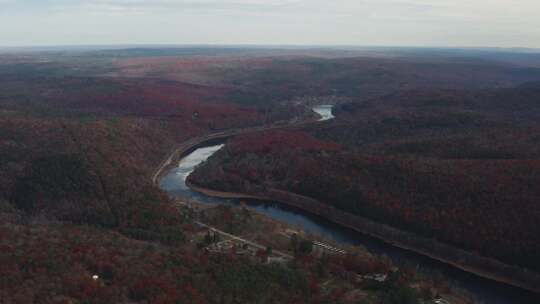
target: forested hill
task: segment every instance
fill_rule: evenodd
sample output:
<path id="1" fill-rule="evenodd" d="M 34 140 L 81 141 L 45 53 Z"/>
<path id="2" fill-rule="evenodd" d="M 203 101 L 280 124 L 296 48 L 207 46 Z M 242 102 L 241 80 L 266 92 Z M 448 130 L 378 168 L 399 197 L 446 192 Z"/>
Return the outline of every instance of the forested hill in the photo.
<path id="1" fill-rule="evenodd" d="M 0 62 L 0 302 L 15 303 L 350 303 L 415 303 L 421 295 L 431 301 L 438 291 L 448 291 L 444 280 L 421 279 L 405 268 L 396 271 L 387 260 L 364 252 L 321 259 L 287 240 L 276 242 L 288 228 L 246 215 L 245 209 L 213 210 L 219 227 L 243 228 L 269 248 L 244 257 L 234 247 L 228 252 L 208 252 L 212 240 L 194 220 L 194 208 L 174 202 L 150 180 L 156 168 L 175 147 L 196 136 L 279 122 L 282 126 L 313 116 L 309 106 L 326 99 L 334 103 L 352 102 L 337 108 L 338 120 L 313 129 L 237 139 L 234 155 L 226 155 L 238 168 L 227 167 L 214 176 L 216 185 L 262 185 L 280 175 L 273 185 L 316 196 L 324 192 L 333 203 L 354 212 L 370 210 L 372 216 L 400 226 L 415 221 L 411 228 L 423 233 L 429 230 L 438 238 L 483 252 L 491 250 L 502 259 L 515 252 L 526 265 L 536 256 L 534 236 L 524 231 L 537 214 L 534 208 L 526 206 L 536 195 L 533 188 L 521 191 L 516 181 L 536 183 L 536 110 L 532 92 L 519 97 L 508 93 L 504 99 L 519 101 L 528 98 L 527 111 L 499 100 L 495 111 L 474 99 L 487 100 L 487 96 L 502 96 L 498 91 L 465 98 L 470 109 L 459 104 L 443 106 L 461 99 L 462 94 L 444 90 L 512 87 L 540 80 L 540 71 L 532 65 L 509 65 L 500 61 L 429 56 L 373 56 L 361 51 L 305 50 L 284 51 L 193 48 L 189 49 L 67 50 L 45 48 L 41 51 L 1 51 Z M 472 201 L 483 200 L 492 190 L 502 194 L 496 204 L 474 206 L 463 203 L 463 194 L 454 203 L 443 197 L 436 208 L 429 202 L 456 188 L 465 187 Z M 439 98 L 439 105 L 425 108 L 414 104 L 423 91 L 430 89 L 443 96 L 457 94 L 457 99 Z M 264 264 L 274 244 L 295 257 L 283 264 Z M 390 278 L 384 284 L 358 278 L 383 272 Z M 412 101 L 409 105 L 376 98 L 407 89 L 395 98 Z M 478 172 L 488 172 L 492 186 L 485 185 Z M 492 223 L 515 219 L 514 225 L 503 228 Z M 485 224 L 486 230 L 471 229 L 470 223 Z M 434 176 L 444 176 L 445 186 L 434 183 Z M 504 169 L 517 179 L 510 181 L 500 171 Z M 355 205 L 359 194 L 368 203 Z M 373 190 L 386 196 L 372 199 Z M 507 236 L 500 248 L 492 245 Z M 415 194 L 408 193 L 413 185 L 420 190 Z M 465 162 L 463 154 L 476 156 Z M 490 155 L 489 162 L 476 161 Z M 512 217 L 500 217 L 503 211 Z"/>
<path id="2" fill-rule="evenodd" d="M 189 178 L 198 185 L 225 191 L 255 193 L 269 188 L 289 191 L 311 197 L 351 213 L 360 215 L 457 246 L 480 254 L 539 271 L 538 256 L 540 240 L 535 228 L 540 216 L 538 205 L 540 174 L 540 126 L 538 120 L 540 113 L 540 91 L 536 89 L 505 89 L 473 91 L 410 91 L 357 103 L 340 105 L 335 112 L 337 119 L 322 125 L 308 128 L 302 133 L 274 133 L 235 138 Z"/>

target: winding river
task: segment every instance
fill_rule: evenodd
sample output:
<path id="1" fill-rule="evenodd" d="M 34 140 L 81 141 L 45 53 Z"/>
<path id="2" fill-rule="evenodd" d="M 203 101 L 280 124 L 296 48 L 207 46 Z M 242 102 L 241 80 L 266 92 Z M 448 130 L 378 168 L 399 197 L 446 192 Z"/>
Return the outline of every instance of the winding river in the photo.
<path id="1" fill-rule="evenodd" d="M 265 202 L 244 199 L 242 201 L 258 212 L 274 219 L 302 229 L 307 232 L 319 235 L 341 244 L 362 246 L 376 254 L 389 256 L 397 265 L 410 265 L 422 272 L 427 273 L 439 272 L 456 286 L 467 291 L 476 297 L 479 303 L 504 304 L 515 304 L 540 303 L 538 295 L 508 285 L 485 279 L 424 256 L 398 248 L 381 241 L 348 229 L 344 228 L 326 220 L 275 202 Z M 181 159 L 178 165 L 169 171 L 159 182 L 160 187 L 173 198 L 193 199 L 205 204 L 221 204 L 238 205 L 240 200 L 212 198 L 191 190 L 185 183 L 187 177 L 196 167 L 222 148 L 223 144 L 213 145 L 197 149 Z M 329 120 L 333 118 L 331 105 L 323 106 L 315 106 L 312 110 L 321 116 L 320 121 Z"/>

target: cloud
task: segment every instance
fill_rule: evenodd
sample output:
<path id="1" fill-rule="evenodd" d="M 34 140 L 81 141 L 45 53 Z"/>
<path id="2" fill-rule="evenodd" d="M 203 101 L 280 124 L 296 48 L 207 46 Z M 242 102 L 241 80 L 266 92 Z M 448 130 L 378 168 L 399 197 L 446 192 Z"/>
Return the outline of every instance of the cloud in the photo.
<path id="1" fill-rule="evenodd" d="M 94 12 L 101 10 L 107 12 L 112 10 L 117 11 L 123 10 L 127 13 L 136 11 L 149 13 L 164 12 L 175 13 L 199 11 L 212 12 L 218 12 L 227 11 L 268 13 L 277 12 L 287 12 L 291 14 L 300 14 L 312 12 L 335 12 L 337 7 L 341 10 L 346 10 L 349 3 L 354 3 L 354 1 L 348 0 L 336 0 L 332 1 L 314 0 L 196 0 L 80 0 L 0 0 L 0 2 L 5 4 L 0 13 L 5 12 L 22 12 L 26 11 L 39 12 L 62 11 L 71 11 L 83 9 L 90 9 Z"/>
<path id="2" fill-rule="evenodd" d="M 105 39 L 107 43 L 116 41 L 138 43 L 239 43 L 370 44 L 399 45 L 540 46 L 540 18 L 536 17 L 540 9 L 540 1 L 534 0 L 312 0 L 0 0 L 0 44 L 9 41 L 54 41 L 97 43 Z"/>

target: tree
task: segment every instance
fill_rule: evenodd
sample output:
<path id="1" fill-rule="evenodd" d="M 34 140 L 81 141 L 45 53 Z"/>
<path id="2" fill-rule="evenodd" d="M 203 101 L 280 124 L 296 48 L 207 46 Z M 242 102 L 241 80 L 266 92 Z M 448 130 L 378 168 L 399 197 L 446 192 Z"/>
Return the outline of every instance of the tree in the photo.
<path id="1" fill-rule="evenodd" d="M 313 249 L 313 242 L 309 240 L 303 239 L 299 242 L 298 251 L 301 255 L 306 255 L 311 253 Z"/>

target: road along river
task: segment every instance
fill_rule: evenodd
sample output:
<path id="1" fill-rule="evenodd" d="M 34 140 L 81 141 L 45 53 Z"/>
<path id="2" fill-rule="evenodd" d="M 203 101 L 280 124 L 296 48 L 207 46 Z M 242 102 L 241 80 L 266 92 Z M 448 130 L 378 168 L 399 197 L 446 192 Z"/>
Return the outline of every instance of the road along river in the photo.
<path id="1" fill-rule="evenodd" d="M 324 219 L 294 208 L 275 202 L 266 202 L 250 199 L 243 199 L 242 201 L 256 211 L 277 220 L 302 229 L 307 232 L 319 235 L 340 244 L 363 246 L 368 250 L 376 254 L 389 256 L 397 265 L 410 265 L 425 273 L 433 273 L 438 272 L 448 279 L 455 285 L 467 291 L 475 296 L 479 303 L 506 304 L 523 303 L 540 303 L 539 296 L 515 287 L 483 278 L 438 261 L 410 251 L 398 248 L 382 241 L 343 227 Z M 223 142 L 218 144 L 212 140 L 207 146 L 201 145 L 195 150 L 182 157 L 177 165 L 165 173 L 159 181 L 159 186 L 172 197 L 176 198 L 197 200 L 202 203 L 211 204 L 217 204 L 240 205 L 240 200 L 234 199 L 226 199 L 210 197 L 192 190 L 186 185 L 186 178 L 195 168 L 213 154 L 223 147 Z M 312 109 L 321 116 L 320 121 L 328 120 L 333 118 L 331 106 L 317 106 Z"/>

